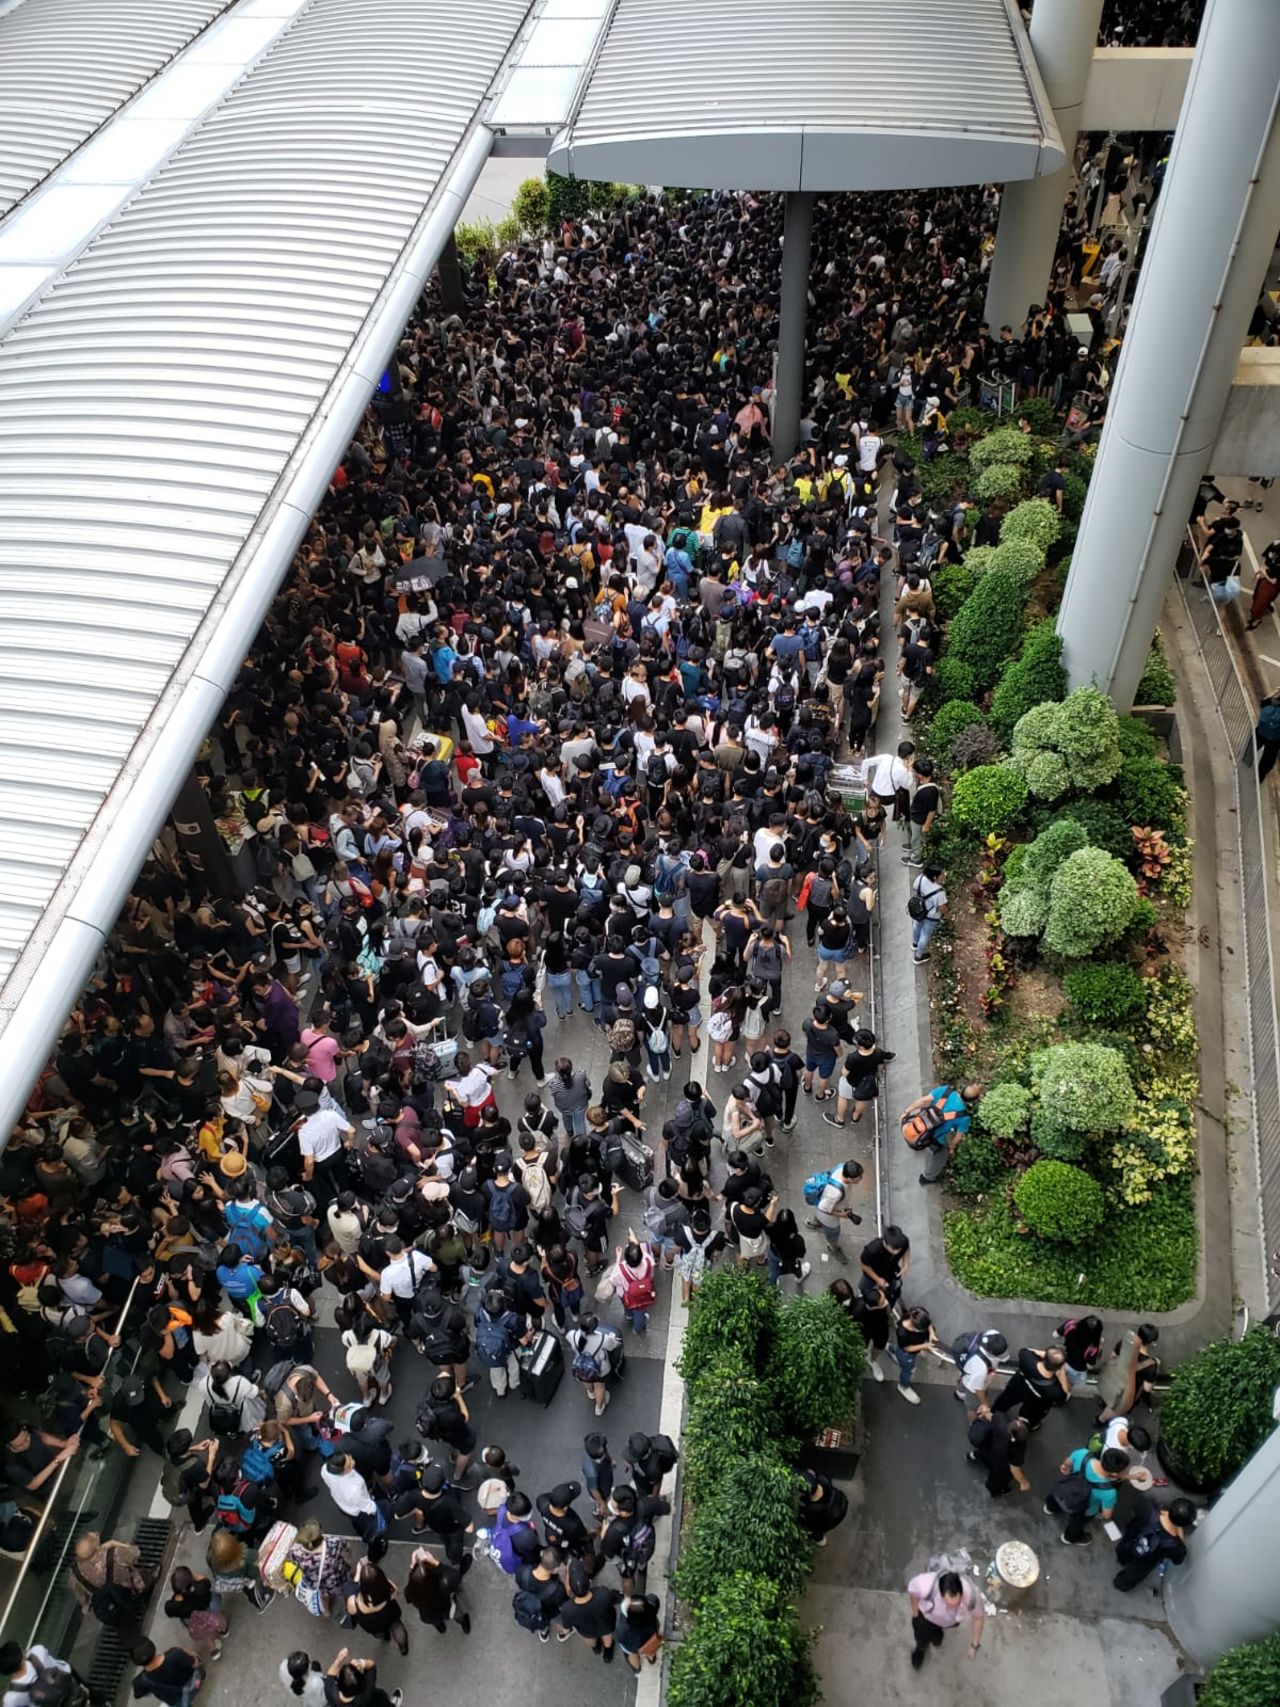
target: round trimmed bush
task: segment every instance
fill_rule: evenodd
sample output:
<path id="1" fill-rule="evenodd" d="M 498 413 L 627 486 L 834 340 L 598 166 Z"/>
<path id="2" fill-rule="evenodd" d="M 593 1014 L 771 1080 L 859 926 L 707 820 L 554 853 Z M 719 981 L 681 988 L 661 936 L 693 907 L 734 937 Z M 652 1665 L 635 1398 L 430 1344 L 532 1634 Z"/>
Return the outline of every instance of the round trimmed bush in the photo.
<path id="1" fill-rule="evenodd" d="M 1042 1105 L 1054 1121 L 1071 1130 L 1089 1135 L 1118 1131 L 1132 1118 L 1136 1105 L 1136 1094 L 1124 1060 L 1117 1050 L 1096 1043 L 1070 1042 L 1051 1046 L 1032 1055 L 1031 1074 Z"/>
<path id="2" fill-rule="evenodd" d="M 1025 588 L 1032 583 L 1045 567 L 1046 555 L 1033 540 L 1016 537 L 1002 538 L 1002 543 L 993 550 L 991 568 L 1004 570 L 1013 574 Z"/>
<path id="3" fill-rule="evenodd" d="M 950 659 L 966 663 L 973 672 L 972 686 L 963 697 L 974 698 L 977 690 L 986 691 L 996 681 L 1005 662 L 1016 652 L 1021 634 L 1026 590 L 1017 578 L 1006 571 L 992 569 L 981 578 L 951 624 L 943 666 Z"/>
<path id="4" fill-rule="evenodd" d="M 1023 471 L 1018 465 L 995 463 L 988 466 L 979 474 L 974 488 L 976 497 L 983 502 L 1018 499 L 1022 495 L 1024 476 Z"/>
<path id="5" fill-rule="evenodd" d="M 1051 800 L 1070 790 L 1089 794 L 1110 783 L 1120 770 L 1123 757 L 1119 741 L 1119 719 L 1109 699 L 1096 688 L 1082 687 L 1069 694 L 1060 704 L 1039 705 L 1024 715 L 1014 728 L 1011 749 L 1014 760 L 1024 769 L 1033 794 Z"/>
<path id="6" fill-rule="evenodd" d="M 1086 847 L 1070 855 L 1057 870 L 1050 885 L 1048 916 L 1044 933 L 1044 944 L 1049 950 L 1070 959 L 1083 959 L 1124 935 L 1134 918 L 1140 899 L 1135 879 L 1121 862 L 1098 848 Z"/>
<path id="7" fill-rule="evenodd" d="M 1014 887 L 1006 886 L 999 893 L 997 904 L 1002 929 L 1009 936 L 1023 938 L 1038 937 L 1042 933 L 1047 919 L 1048 905 L 1046 894 L 1034 885 L 1021 885 Z"/>
<path id="8" fill-rule="evenodd" d="M 1182 823 L 1185 813 L 1181 775 L 1177 768 L 1162 763 L 1154 757 L 1126 758 L 1114 775 L 1113 793 L 1119 810 L 1129 825 L 1141 825 L 1167 831 Z"/>
<path id="9" fill-rule="evenodd" d="M 1015 1187 L 1014 1198 L 1019 1215 L 1036 1236 L 1055 1242 L 1074 1245 L 1087 1241 L 1100 1227 L 1105 1216 L 1105 1200 L 1100 1184 L 1080 1168 L 1055 1160 L 1039 1160 L 1029 1168 Z"/>
<path id="10" fill-rule="evenodd" d="M 1032 1098 L 1030 1091 L 1020 1083 L 1008 1082 L 994 1086 L 983 1095 L 978 1107 L 978 1118 L 982 1127 L 994 1137 L 1012 1141 L 1026 1132 L 1030 1121 Z"/>
<path id="11" fill-rule="evenodd" d="M 969 448 L 970 465 L 976 474 L 996 464 L 1014 465 L 1022 469 L 1030 465 L 1035 455 L 1034 439 L 1014 427 L 999 427 L 986 434 Z"/>
<path id="12" fill-rule="evenodd" d="M 1044 498 L 1030 498 L 1016 505 L 1003 519 L 999 535 L 1001 545 L 1015 541 L 1028 543 L 1040 551 L 1042 562 L 1061 533 L 1061 521 L 1055 506 Z"/>
<path id="13" fill-rule="evenodd" d="M 978 578 L 967 561 L 943 564 L 932 573 L 930 580 L 937 613 L 943 622 L 950 622 L 973 590 Z"/>
<path id="14" fill-rule="evenodd" d="M 954 823 L 983 837 L 1009 828 L 1017 821 L 1027 802 L 1027 785 L 1018 771 L 1008 764 L 987 764 L 967 772 L 956 779 L 953 792 L 951 816 Z"/>

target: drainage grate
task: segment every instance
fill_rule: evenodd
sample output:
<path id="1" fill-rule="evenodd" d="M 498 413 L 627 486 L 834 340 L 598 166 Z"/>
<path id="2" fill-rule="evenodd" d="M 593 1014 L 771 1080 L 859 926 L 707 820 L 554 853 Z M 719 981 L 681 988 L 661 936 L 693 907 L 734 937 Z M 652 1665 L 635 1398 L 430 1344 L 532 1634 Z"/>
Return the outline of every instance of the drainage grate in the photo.
<path id="1" fill-rule="evenodd" d="M 138 1634 L 138 1626 L 133 1625 L 119 1630 L 102 1630 L 97 1640 L 87 1678 L 90 1693 L 95 1702 L 108 1703 L 114 1700 L 126 1673 L 132 1666 L 128 1649 Z M 172 1528 L 170 1520 L 146 1518 L 138 1521 L 132 1542 L 139 1549 L 141 1566 L 157 1576 L 165 1560 Z"/>

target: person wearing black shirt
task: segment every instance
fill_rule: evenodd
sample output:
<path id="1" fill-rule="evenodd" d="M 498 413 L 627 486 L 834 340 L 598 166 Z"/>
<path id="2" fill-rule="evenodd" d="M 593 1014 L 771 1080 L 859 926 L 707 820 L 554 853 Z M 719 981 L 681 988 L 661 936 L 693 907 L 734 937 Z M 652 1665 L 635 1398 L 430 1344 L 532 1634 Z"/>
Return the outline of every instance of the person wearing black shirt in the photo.
<path id="1" fill-rule="evenodd" d="M 417 1488 L 407 1490 L 398 1497 L 395 1507 L 396 1517 L 413 1516 L 413 1530 L 416 1535 L 428 1530 L 442 1539 L 447 1557 L 454 1566 L 461 1566 L 465 1536 L 474 1532 L 474 1524 L 469 1521 L 455 1491 L 447 1484 L 444 1471 L 440 1465 L 430 1464 L 423 1472 Z"/>
<path id="2" fill-rule="evenodd" d="M 1066 1372 L 1066 1357 L 1061 1349 L 1053 1348 L 1043 1351 L 1024 1347 L 1018 1354 L 1016 1370 L 994 1404 L 994 1409 L 1003 1413 L 1020 1406 L 1020 1413 L 1033 1430 L 1038 1428 L 1051 1409 L 1064 1402 L 1071 1394 Z"/>
<path id="3" fill-rule="evenodd" d="M 969 1431 L 970 1449 L 967 1454 L 968 1462 L 981 1464 L 987 1472 L 985 1484 L 991 1498 L 1003 1497 L 1015 1483 L 1021 1492 L 1029 1492 L 1030 1484 L 1022 1469 L 1032 1428 L 1024 1417 L 1010 1419 L 1007 1413 L 981 1405 Z"/>
<path id="4" fill-rule="evenodd" d="M 534 1562 L 522 1564 L 517 1570 L 515 1578 L 518 1589 L 534 1596 L 541 1605 L 543 1622 L 536 1632 L 540 1641 L 546 1643 L 549 1639 L 550 1626 L 568 1597 L 561 1576 L 561 1558 L 555 1547 L 545 1547 Z M 572 1633 L 568 1627 L 557 1630 L 557 1641 L 568 1641 Z"/>
<path id="5" fill-rule="evenodd" d="M 896 1303 L 901 1294 L 903 1282 L 909 1270 L 911 1257 L 910 1240 L 903 1230 L 895 1225 L 884 1228 L 883 1233 L 867 1243 L 860 1252 L 860 1264 L 863 1272 L 882 1282 L 891 1303 Z"/>
<path id="6" fill-rule="evenodd" d="M 540 1494 L 534 1503 L 542 1519 L 547 1546 L 556 1548 L 562 1562 L 572 1559 L 585 1562 L 593 1574 L 596 1567 L 592 1533 L 573 1507 L 573 1503 L 582 1493 L 581 1485 L 575 1481 L 558 1483 L 549 1493 Z"/>
<path id="7" fill-rule="evenodd" d="M 152 1697 L 170 1707 L 189 1707 L 194 1696 L 203 1683 L 204 1674 L 196 1655 L 189 1650 L 177 1646 L 161 1651 L 147 1638 L 139 1638 L 130 1647 L 130 1659 L 141 1668 L 132 1683 L 132 1696 L 136 1700 Z"/>
<path id="8" fill-rule="evenodd" d="M 924 838 L 932 827 L 941 803 L 941 792 L 934 780 L 935 767 L 931 759 L 921 758 L 913 762 L 913 773 L 916 785 L 911 800 L 909 824 L 909 847 L 901 862 L 914 867 L 922 867 L 924 862 L 923 852 Z"/>
<path id="9" fill-rule="evenodd" d="M 584 1565 L 576 1560 L 570 1567 L 568 1575 L 569 1597 L 559 1609 L 558 1620 L 565 1629 L 576 1633 L 591 1644 L 595 1653 L 600 1653 L 605 1664 L 611 1663 L 614 1655 L 614 1633 L 616 1628 L 618 1609 L 623 1597 L 619 1590 L 603 1587 L 593 1587 L 590 1574 Z"/>
<path id="10" fill-rule="evenodd" d="M 1156 1567 L 1181 1564 L 1187 1556 L 1186 1537 L 1196 1523 L 1195 1505 L 1187 1498 L 1175 1498 L 1167 1508 L 1161 1508 L 1152 1500 L 1139 1495 L 1139 1507 L 1131 1516 L 1115 1548 L 1117 1560 L 1122 1568 L 1113 1579 L 1113 1586 L 1122 1592 L 1128 1592 L 1139 1585 Z"/>

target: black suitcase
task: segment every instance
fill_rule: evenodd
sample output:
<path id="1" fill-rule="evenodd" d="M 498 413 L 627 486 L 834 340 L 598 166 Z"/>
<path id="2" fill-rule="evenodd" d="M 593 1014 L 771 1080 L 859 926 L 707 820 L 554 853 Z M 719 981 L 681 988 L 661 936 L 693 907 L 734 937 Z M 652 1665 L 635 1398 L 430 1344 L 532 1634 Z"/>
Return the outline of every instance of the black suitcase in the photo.
<path id="1" fill-rule="evenodd" d="M 646 1191 L 654 1182 L 654 1153 L 652 1148 L 643 1141 L 624 1134 L 619 1137 L 622 1154 L 621 1160 L 616 1170 L 617 1177 L 624 1187 L 639 1192 Z"/>
<path id="2" fill-rule="evenodd" d="M 517 1355 L 520 1368 L 520 1389 L 523 1396 L 545 1407 L 549 1405 L 557 1390 L 564 1373 L 564 1357 L 561 1342 L 554 1334 L 544 1331 L 537 1334 L 527 1346 L 520 1347 Z"/>

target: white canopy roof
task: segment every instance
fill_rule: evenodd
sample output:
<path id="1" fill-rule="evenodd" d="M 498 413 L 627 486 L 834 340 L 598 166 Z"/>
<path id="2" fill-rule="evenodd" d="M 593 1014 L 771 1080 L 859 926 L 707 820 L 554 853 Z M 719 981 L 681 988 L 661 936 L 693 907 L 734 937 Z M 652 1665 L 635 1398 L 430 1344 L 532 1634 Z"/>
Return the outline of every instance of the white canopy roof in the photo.
<path id="1" fill-rule="evenodd" d="M 1026 179 L 1058 169 L 1066 158 L 1014 0 L 734 0 L 619 0 L 570 122 L 554 141 L 547 163 L 556 171 L 585 178 L 710 188 L 777 190 L 878 190 Z"/>

